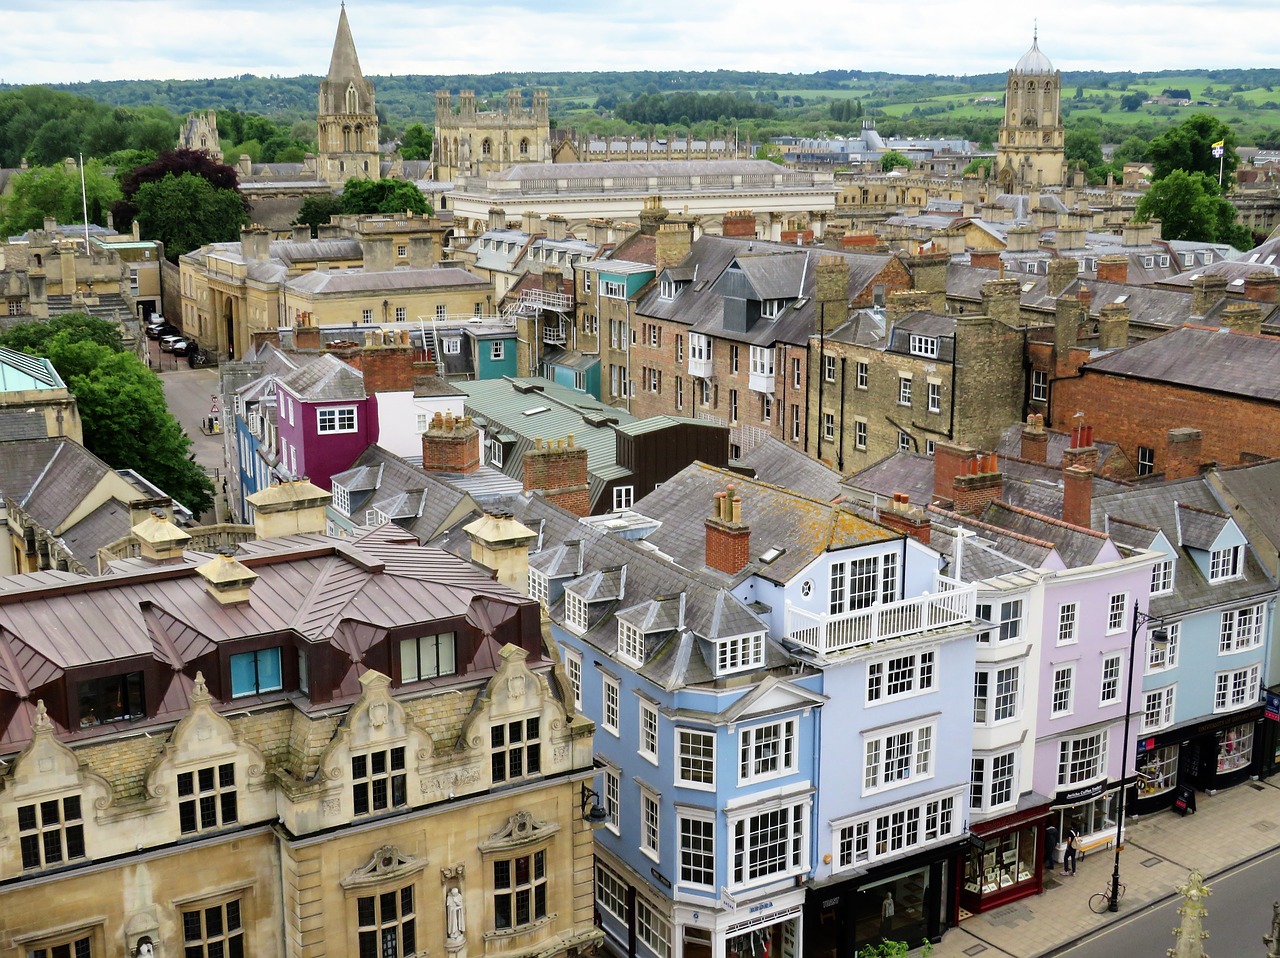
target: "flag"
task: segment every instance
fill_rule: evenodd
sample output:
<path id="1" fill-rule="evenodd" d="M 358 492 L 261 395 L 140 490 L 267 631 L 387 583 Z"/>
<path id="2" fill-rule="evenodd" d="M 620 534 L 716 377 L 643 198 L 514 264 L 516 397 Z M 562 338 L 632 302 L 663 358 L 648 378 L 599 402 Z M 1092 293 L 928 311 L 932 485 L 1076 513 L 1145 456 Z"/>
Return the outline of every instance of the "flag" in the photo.
<path id="1" fill-rule="evenodd" d="M 1225 140 L 1220 140 L 1212 144 L 1212 147 L 1216 149 L 1222 149 L 1225 145 Z"/>

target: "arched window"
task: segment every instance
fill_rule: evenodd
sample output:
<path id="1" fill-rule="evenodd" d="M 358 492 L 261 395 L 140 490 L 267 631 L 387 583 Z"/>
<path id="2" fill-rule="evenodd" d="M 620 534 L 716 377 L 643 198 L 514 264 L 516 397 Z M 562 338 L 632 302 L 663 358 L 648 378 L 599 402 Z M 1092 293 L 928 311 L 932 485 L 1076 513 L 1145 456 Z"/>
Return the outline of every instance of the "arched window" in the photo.
<path id="1" fill-rule="evenodd" d="M 1027 85 L 1027 92 L 1034 92 L 1035 88 L 1035 81 L 1029 81 Z"/>
<path id="2" fill-rule="evenodd" d="M 364 149 L 363 128 L 361 125 L 357 125 L 354 130 L 355 135 L 354 140 L 355 149 L 359 151 Z"/>
<path id="3" fill-rule="evenodd" d="M 348 153 L 352 148 L 352 129 L 348 126 L 344 126 L 342 131 L 343 151 Z"/>
<path id="4" fill-rule="evenodd" d="M 529 152 L 529 142 L 527 138 L 522 138 L 519 143 L 519 152 L 521 156 L 528 156 Z"/>
<path id="5" fill-rule="evenodd" d="M 482 141 L 481 150 L 483 157 L 490 157 L 492 154 L 492 144 L 490 138 L 486 138 Z"/>
<path id="6" fill-rule="evenodd" d="M 349 85 L 346 94 L 346 112 L 350 114 L 359 113 L 359 94 L 353 83 Z"/>

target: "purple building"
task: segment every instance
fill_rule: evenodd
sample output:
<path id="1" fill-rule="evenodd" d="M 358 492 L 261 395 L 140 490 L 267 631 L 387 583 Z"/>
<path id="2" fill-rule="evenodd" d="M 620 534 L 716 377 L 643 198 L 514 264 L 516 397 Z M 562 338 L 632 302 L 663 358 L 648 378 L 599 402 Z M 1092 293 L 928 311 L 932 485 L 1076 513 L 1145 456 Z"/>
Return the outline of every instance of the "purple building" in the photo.
<path id="1" fill-rule="evenodd" d="M 317 486 L 330 491 L 332 476 L 348 469 L 364 450 L 378 440 L 377 397 L 366 392 L 363 376 L 359 371 L 331 355 L 322 356 L 280 379 L 277 384 L 278 436 L 280 459 L 277 469 L 284 477 L 307 477 Z"/>

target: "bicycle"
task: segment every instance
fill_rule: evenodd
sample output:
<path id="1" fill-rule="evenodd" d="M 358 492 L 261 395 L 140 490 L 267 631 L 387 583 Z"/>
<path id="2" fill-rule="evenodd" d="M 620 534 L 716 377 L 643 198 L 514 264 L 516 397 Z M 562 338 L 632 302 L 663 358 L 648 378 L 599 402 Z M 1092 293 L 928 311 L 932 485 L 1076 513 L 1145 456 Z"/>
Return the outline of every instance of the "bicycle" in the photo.
<path id="1" fill-rule="evenodd" d="M 1102 914 L 1108 911 L 1110 907 L 1111 895 L 1111 887 L 1109 883 L 1104 891 L 1093 895 L 1089 899 L 1088 903 L 1091 910 L 1098 914 Z M 1126 887 L 1124 883 L 1119 883 L 1117 887 L 1117 898 L 1119 899 L 1124 897 Z"/>

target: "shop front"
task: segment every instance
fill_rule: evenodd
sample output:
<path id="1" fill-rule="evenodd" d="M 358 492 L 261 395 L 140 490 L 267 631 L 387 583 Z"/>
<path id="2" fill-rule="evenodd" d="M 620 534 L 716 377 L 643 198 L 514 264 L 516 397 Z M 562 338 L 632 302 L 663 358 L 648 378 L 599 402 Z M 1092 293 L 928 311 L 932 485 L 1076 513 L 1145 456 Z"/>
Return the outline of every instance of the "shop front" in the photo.
<path id="1" fill-rule="evenodd" d="M 1276 754 L 1274 723 L 1264 719 L 1264 705 L 1246 710 L 1138 739 L 1138 789 L 1133 813 L 1145 814 L 1171 807 L 1179 786 L 1202 791 L 1214 791 L 1232 786 L 1252 776 L 1262 775 L 1269 762 L 1274 765 Z"/>
<path id="2" fill-rule="evenodd" d="M 1085 787 L 1061 791 L 1056 793 L 1048 821 L 1058 829 L 1057 861 L 1062 862 L 1068 828 L 1074 827 L 1079 834 L 1078 849 L 1082 856 L 1101 848 L 1112 847 L 1116 836 L 1121 791 L 1117 784 L 1105 780 Z"/>
<path id="3" fill-rule="evenodd" d="M 1280 771 L 1280 685 L 1265 690 L 1264 719 L 1259 730 L 1260 738 L 1259 746 L 1260 750 L 1259 775 L 1263 777 L 1269 777 Z"/>
<path id="4" fill-rule="evenodd" d="M 803 954 L 807 958 L 854 958 L 862 947 L 883 941 L 901 941 L 917 947 L 925 940 L 937 942 L 945 929 L 955 923 L 952 892 L 962 843 L 950 842 L 945 846 L 869 869 L 861 875 L 809 888 L 805 908 L 806 916 Z"/>
<path id="5" fill-rule="evenodd" d="M 726 895 L 722 896 L 726 907 L 705 909 L 683 905 L 676 906 L 674 916 L 679 938 L 679 948 L 673 948 L 670 954 L 684 958 L 798 958 L 804 920 L 805 889 L 797 888 L 755 900 L 736 900 Z"/>
<path id="6" fill-rule="evenodd" d="M 960 855 L 959 866 L 962 879 L 960 890 L 960 919 L 1038 893 L 1043 889 L 1043 874 L 1045 827 L 1051 813 L 1049 803 L 1042 797 L 1030 807 L 1020 809 L 1003 816 L 981 822 L 971 822 L 968 845 Z"/>

